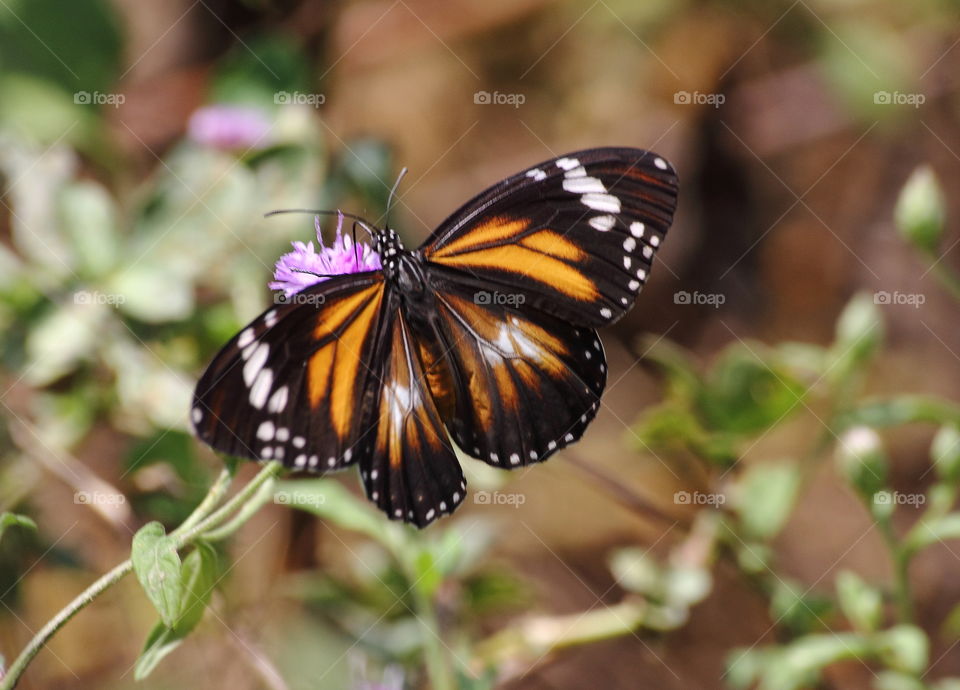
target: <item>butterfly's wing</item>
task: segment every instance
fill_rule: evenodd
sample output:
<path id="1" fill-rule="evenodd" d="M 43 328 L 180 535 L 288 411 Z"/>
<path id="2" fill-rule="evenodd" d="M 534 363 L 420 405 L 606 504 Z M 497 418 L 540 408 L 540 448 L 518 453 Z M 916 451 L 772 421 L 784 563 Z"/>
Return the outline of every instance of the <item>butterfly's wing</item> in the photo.
<path id="1" fill-rule="evenodd" d="M 286 467 L 317 472 L 339 469 L 372 452 L 376 436 L 375 405 L 382 381 L 377 357 L 383 350 L 382 341 L 395 311 L 388 308 L 389 297 L 381 272 L 371 272 L 336 277 L 295 294 L 289 302 L 270 308 L 233 338 L 216 356 L 196 386 L 191 416 L 198 437 L 219 451 L 240 457 L 281 460 Z"/>
<path id="2" fill-rule="evenodd" d="M 452 512 L 466 495 L 466 483 L 430 389 L 421 354 L 424 343 L 413 335 L 405 316 L 399 311 L 392 320 L 389 332 L 385 338 L 383 370 L 383 385 L 379 393 L 376 442 L 371 454 L 362 456 L 360 463 L 361 474 L 368 496 L 391 518 L 413 523 L 421 528 L 441 515 Z"/>
<path id="3" fill-rule="evenodd" d="M 599 148 L 574 153 L 542 163 L 511 177 L 480 194 L 444 221 L 420 249 L 421 255 L 479 294 L 486 293 L 493 299 L 523 294 L 527 303 L 576 324 L 593 328 L 616 321 L 629 309 L 648 276 L 653 257 L 671 223 L 677 200 L 677 176 L 669 163 L 655 153 L 629 148 Z"/>
<path id="4" fill-rule="evenodd" d="M 603 350 L 596 332 L 587 327 L 574 326 L 544 312 L 519 305 L 476 302 L 461 284 L 438 281 L 433 284 L 436 306 L 434 333 L 440 348 L 429 361 L 430 385 L 436 399 L 440 401 L 451 436 L 465 452 L 498 467 L 513 468 L 544 460 L 555 451 L 579 439 L 597 411 L 607 375 Z"/>

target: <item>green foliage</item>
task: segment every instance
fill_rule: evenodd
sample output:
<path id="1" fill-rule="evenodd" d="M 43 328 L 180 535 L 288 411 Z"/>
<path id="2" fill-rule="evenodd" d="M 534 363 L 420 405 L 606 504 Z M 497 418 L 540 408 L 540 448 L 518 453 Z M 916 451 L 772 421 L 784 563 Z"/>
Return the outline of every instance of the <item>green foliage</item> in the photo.
<path id="1" fill-rule="evenodd" d="M 163 623 L 168 627 L 173 627 L 181 615 L 183 586 L 182 575 L 182 566 L 175 541 L 166 534 L 161 523 L 151 522 L 144 526 L 135 534 L 132 545 L 131 557 L 135 574 L 148 597 L 158 612 Z"/>
<path id="2" fill-rule="evenodd" d="M 0 539 L 2 539 L 4 532 L 11 527 L 23 527 L 36 530 L 36 523 L 29 517 L 8 512 L 0 513 Z"/>
<path id="3" fill-rule="evenodd" d="M 180 585 L 181 596 L 175 619 L 171 625 L 163 621 L 158 622 L 148 636 L 134 670 L 135 679 L 142 680 L 152 672 L 162 659 L 175 649 L 198 624 L 209 602 L 219 574 L 218 557 L 214 549 L 210 544 L 201 541 L 196 544 L 193 551 L 184 559 L 181 570 Z"/>

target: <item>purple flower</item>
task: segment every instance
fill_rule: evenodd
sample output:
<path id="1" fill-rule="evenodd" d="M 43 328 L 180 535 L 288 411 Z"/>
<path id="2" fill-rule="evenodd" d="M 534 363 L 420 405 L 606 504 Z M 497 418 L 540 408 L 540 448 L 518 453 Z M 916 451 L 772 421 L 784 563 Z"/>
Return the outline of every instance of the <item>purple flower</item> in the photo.
<path id="1" fill-rule="evenodd" d="M 322 237 L 319 217 L 315 217 L 315 227 L 320 251 L 315 251 L 312 241 L 306 244 L 297 241 L 291 242 L 294 250 L 281 256 L 276 264 L 273 281 L 268 285 L 273 290 L 283 290 L 287 298 L 333 275 L 349 274 L 381 269 L 380 256 L 369 246 L 361 242 L 354 243 L 350 234 L 342 234 L 343 214 L 338 212 L 338 221 L 335 239 L 329 248 L 324 245 Z"/>
<path id="2" fill-rule="evenodd" d="M 262 110 L 254 107 L 233 105 L 213 105 L 200 108 L 191 116 L 188 126 L 189 136 L 198 143 L 215 148 L 230 150 L 258 148 L 262 148 L 269 143 L 270 121 Z"/>

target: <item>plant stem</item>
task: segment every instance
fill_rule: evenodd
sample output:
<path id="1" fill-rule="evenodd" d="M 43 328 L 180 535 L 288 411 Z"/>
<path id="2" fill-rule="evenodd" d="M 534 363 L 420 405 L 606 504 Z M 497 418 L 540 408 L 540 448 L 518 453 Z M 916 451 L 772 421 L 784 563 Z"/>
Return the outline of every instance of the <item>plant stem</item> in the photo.
<path id="1" fill-rule="evenodd" d="M 960 300 L 960 278 L 932 251 L 928 255 L 932 263 L 932 269 L 934 275 L 943 288 L 947 290 L 955 299 Z"/>
<path id="2" fill-rule="evenodd" d="M 212 511 L 226 493 L 232 478 L 231 473 L 225 469 L 216 480 L 205 497 L 194 511 L 170 536 L 175 538 L 176 548 L 179 550 L 207 532 L 217 527 L 238 508 L 242 510 L 246 501 L 257 494 L 263 485 L 274 478 L 283 467 L 279 463 L 271 462 L 266 465 L 246 486 L 217 510 Z M 12 690 L 29 664 L 55 633 L 75 615 L 132 570 L 132 561 L 127 559 L 97 580 L 59 612 L 33 636 L 25 648 L 11 665 L 5 676 L 0 681 L 0 690 Z M 255 511 L 242 511 L 248 520 Z"/>
<path id="3" fill-rule="evenodd" d="M 894 531 L 889 516 L 878 521 L 881 532 L 890 552 L 894 570 L 894 589 L 893 594 L 897 609 L 898 620 L 902 623 L 911 623 L 913 619 L 913 610 L 909 579 L 909 567 L 911 556 L 910 550 L 905 545 L 901 544 Z"/>
<path id="4" fill-rule="evenodd" d="M 413 588 L 414 599 L 417 610 L 417 617 L 423 632 L 424 655 L 426 668 L 432 690 L 454 690 L 457 686 L 448 661 L 435 608 L 430 596 L 420 586 L 415 584 Z"/>
<path id="5" fill-rule="evenodd" d="M 10 667 L 0 684 L 0 690 L 13 690 L 19 678 L 32 660 L 52 636 L 76 614 L 113 585 L 120 580 L 132 570 L 132 561 L 128 558 L 100 578 L 59 612 L 38 631 Z"/>

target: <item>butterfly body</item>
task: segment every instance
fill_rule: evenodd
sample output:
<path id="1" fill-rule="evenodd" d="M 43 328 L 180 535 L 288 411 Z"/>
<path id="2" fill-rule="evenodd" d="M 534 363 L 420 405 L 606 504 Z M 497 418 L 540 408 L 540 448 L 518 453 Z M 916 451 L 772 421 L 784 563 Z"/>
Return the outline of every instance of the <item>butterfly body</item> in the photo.
<path id="1" fill-rule="evenodd" d="M 592 149 L 541 163 L 483 192 L 446 220 L 418 250 L 406 250 L 394 229 L 377 229 L 373 241 L 383 269 L 333 277 L 297 293 L 293 301 L 267 310 L 225 346 L 198 383 L 191 420 L 199 437 L 220 451 L 261 460 L 275 459 L 294 469 L 322 474 L 357 463 L 368 497 L 392 518 L 422 526 L 453 510 L 466 496 L 466 484 L 450 440 L 467 454 L 496 467 L 512 469 L 538 463 L 580 437 L 597 412 L 607 376 L 603 347 L 594 328 L 617 320 L 632 306 L 670 222 L 676 203 L 676 176 L 662 157 L 636 149 Z"/>

